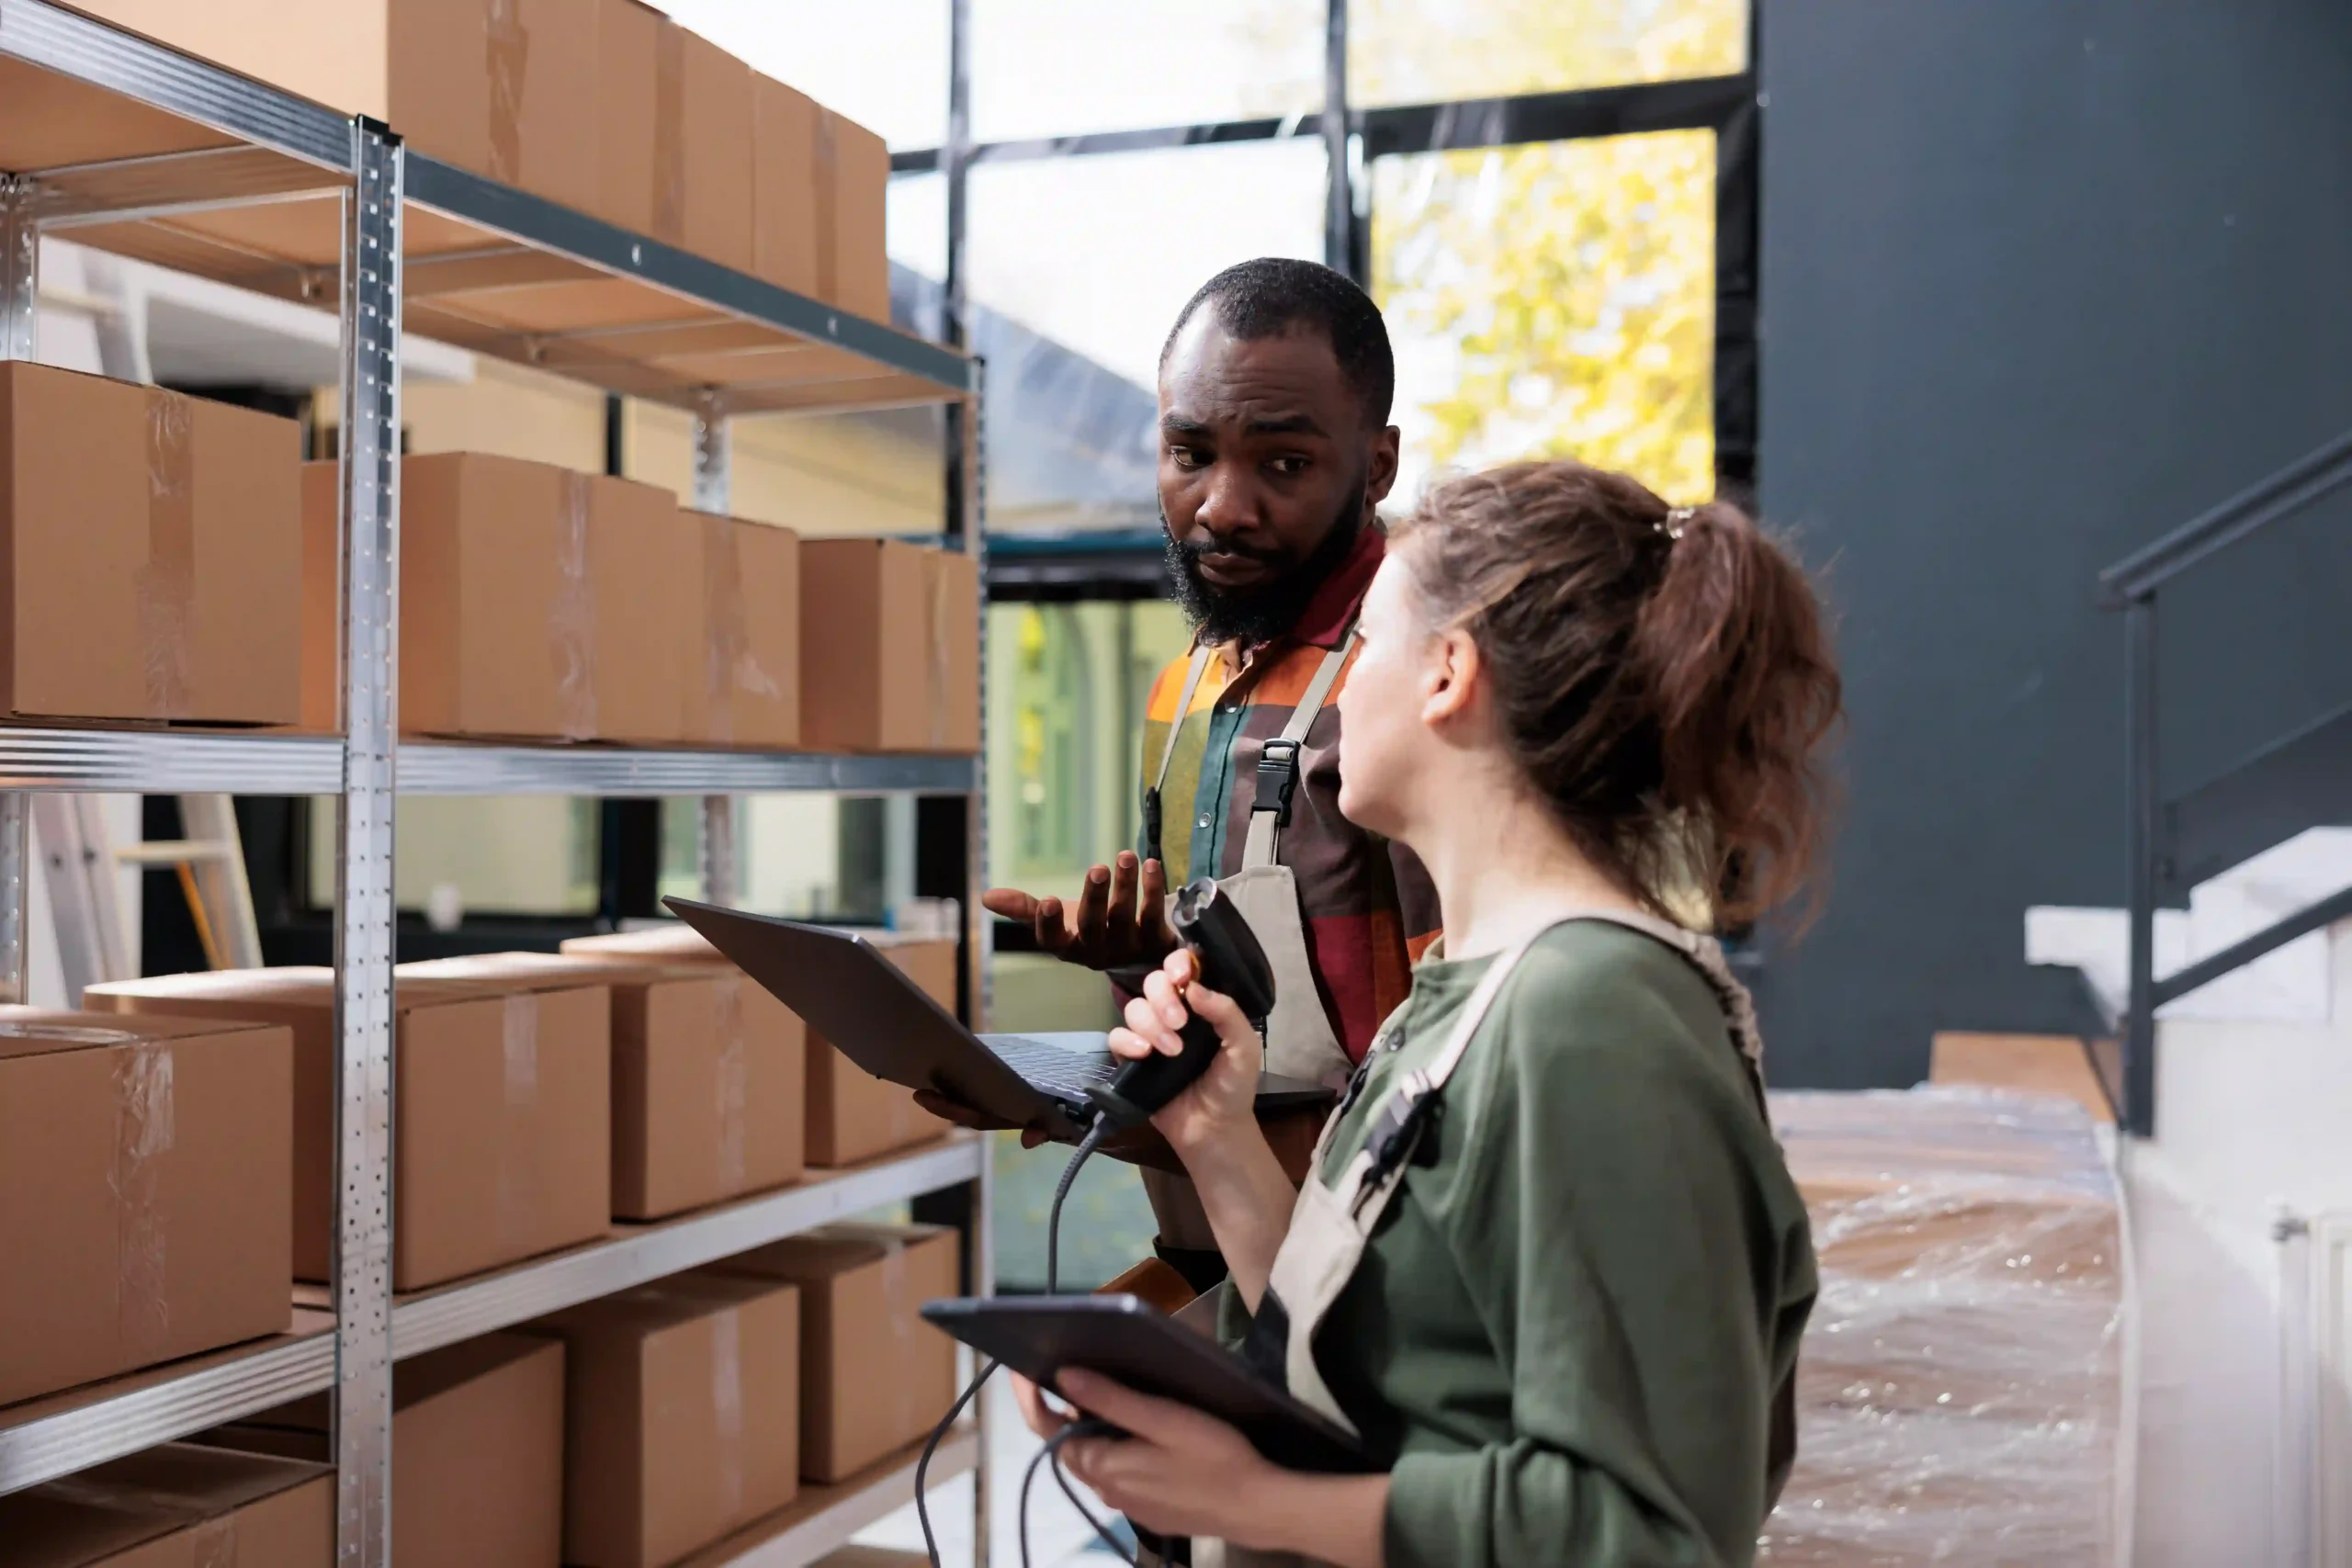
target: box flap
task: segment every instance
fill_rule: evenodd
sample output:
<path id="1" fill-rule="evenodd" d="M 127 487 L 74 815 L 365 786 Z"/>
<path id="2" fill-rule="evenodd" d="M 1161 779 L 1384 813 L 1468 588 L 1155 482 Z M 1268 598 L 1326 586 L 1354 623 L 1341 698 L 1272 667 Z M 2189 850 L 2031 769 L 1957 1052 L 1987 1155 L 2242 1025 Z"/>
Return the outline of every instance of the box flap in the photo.
<path id="1" fill-rule="evenodd" d="M 148 1042 L 206 1038 L 277 1027 L 269 1023 L 171 1016 L 50 1010 L 10 1004 L 0 1006 L 0 1060 L 87 1049 L 111 1049 Z"/>
<path id="2" fill-rule="evenodd" d="M 333 1474 L 329 1466 L 197 1444 L 169 1443 L 0 1499 L 0 1540 L 6 1543 L 6 1562 L 28 1568 L 77 1568 L 106 1562 L 141 1543 L 230 1513 L 272 1495 Z"/>

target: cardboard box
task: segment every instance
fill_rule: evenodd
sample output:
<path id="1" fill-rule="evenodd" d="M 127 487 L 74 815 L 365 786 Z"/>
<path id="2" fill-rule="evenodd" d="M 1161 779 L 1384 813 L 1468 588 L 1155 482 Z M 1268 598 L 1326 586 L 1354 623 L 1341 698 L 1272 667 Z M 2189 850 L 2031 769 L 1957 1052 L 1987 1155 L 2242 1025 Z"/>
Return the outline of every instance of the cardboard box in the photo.
<path id="1" fill-rule="evenodd" d="M 771 1245 L 715 1264 L 716 1270 L 797 1284 L 801 1292 L 801 1465 L 805 1480 L 836 1483 L 928 1434 L 956 1395 L 955 1342 L 919 1317 L 923 1303 L 959 1293 L 959 1233 L 944 1227 L 839 1224 Z"/>
<path id="2" fill-rule="evenodd" d="M 684 244 L 692 253 L 739 271 L 751 272 L 753 263 L 753 186 L 754 94 L 752 73 L 743 62 L 692 31 L 668 24 L 682 36 L 683 120 L 679 135 L 684 164 Z"/>
<path id="3" fill-rule="evenodd" d="M 407 458 L 403 463 L 401 671 L 402 729 L 416 734 L 664 742 L 683 738 L 686 720 L 685 642 L 679 627 L 695 615 L 699 588 L 672 493 L 654 486 L 476 453 Z M 313 504 L 310 623 L 332 650 L 333 532 L 316 512 L 333 486 L 315 482 L 305 497 Z M 310 663 L 331 671 L 314 629 Z"/>
<path id="4" fill-rule="evenodd" d="M 299 718 L 301 562 L 298 427 L 291 422 L 208 400 L 21 361 L 0 362 L 0 709 L 15 716 L 285 725 Z"/>
<path id="5" fill-rule="evenodd" d="M 676 243 L 683 241 L 684 205 L 682 145 L 683 46 L 665 47 L 669 24 L 661 13 L 637 0 L 594 0 L 597 41 L 597 195 L 588 209 L 596 216 L 628 230 Z"/>
<path id="6" fill-rule="evenodd" d="M 401 1361 L 393 1370 L 392 1568 L 556 1568 L 562 1561 L 565 1351 L 555 1340 L 526 1334 L 499 1332 Z M 321 1460 L 331 1455 L 327 1401 L 322 1394 L 265 1413 L 251 1421 L 206 1432 L 196 1440 L 222 1448 Z"/>
<path id="7" fill-rule="evenodd" d="M 332 6 L 294 6 L 270 0 L 85 0 L 78 8 L 173 47 L 337 109 L 388 122 L 417 151 L 575 207 L 587 207 L 594 190 L 596 37 L 590 0 L 349 0 Z"/>
<path id="8" fill-rule="evenodd" d="M 876 538 L 804 539 L 801 548 L 802 744 L 817 750 L 967 752 L 977 750 L 978 738 L 978 571 L 972 557 Z"/>
<path id="9" fill-rule="evenodd" d="M 686 522 L 699 530 L 699 597 L 689 627 L 691 640 L 685 682 L 685 739 L 692 742 L 772 749 L 792 748 L 800 741 L 800 635 L 799 536 L 790 530 L 699 513 L 687 513 Z"/>
<path id="10" fill-rule="evenodd" d="M 0 1006 L 0 1405 L 288 1328 L 292 1311 L 287 1274 L 292 1048 L 286 1030 L 261 1025 L 52 1011 Z"/>
<path id="11" fill-rule="evenodd" d="M 804 1169 L 805 1029 L 801 1021 L 730 965 L 518 953 L 414 965 L 413 971 L 444 976 L 545 975 L 550 982 L 605 986 L 612 998 L 612 1210 L 616 1219 L 650 1220 L 797 1180 Z"/>
<path id="12" fill-rule="evenodd" d="M 819 297 L 818 258 L 820 226 L 817 206 L 816 152 L 820 108 L 813 100 L 791 87 L 754 73 L 752 164 L 753 273 L 769 283 L 811 297 Z"/>
<path id="13" fill-rule="evenodd" d="M 658 1568 L 791 1501 L 798 1490 L 799 1326 L 798 1292 L 768 1280 L 698 1272 L 653 1282 L 558 1314 L 534 1328 L 562 1338 L 566 1348 L 565 1562 L 578 1568 Z"/>
<path id="14" fill-rule="evenodd" d="M 539 992 L 414 976 L 402 969 L 395 992 L 394 1289 L 415 1290 L 600 1236 L 609 1229 L 610 1128 L 610 999 L 601 987 Z M 278 1169 L 292 1171 L 291 1270 L 297 1280 L 330 1279 L 334 1196 L 334 975 L 323 967 L 201 973 L 91 986 L 85 1005 L 119 1015 L 254 1019 L 292 1031 L 293 1138 L 278 1147 Z"/>
<path id="15" fill-rule="evenodd" d="M 805 1158 L 808 1167 L 830 1168 L 850 1165 L 940 1136 L 948 1124 L 917 1107 L 911 1089 L 869 1075 L 847 1059 L 815 1030 L 806 1036 L 808 1122 Z M 568 940 L 561 946 L 564 953 L 732 965 L 696 932 L 681 926 Z M 956 942 L 870 931 L 862 932 L 950 1013 L 956 1011 Z"/>
<path id="16" fill-rule="evenodd" d="M 335 1495 L 333 1471 L 329 1466 L 173 1442 L 0 1498 L 0 1561 L 15 1568 L 331 1568 L 334 1559 Z"/>
<path id="17" fill-rule="evenodd" d="M 820 107 L 816 130 L 816 202 L 819 219 L 818 293 L 826 301 L 870 320 L 886 322 L 890 320 L 889 272 L 886 243 L 886 200 L 890 158 L 883 137 L 846 118 Z"/>

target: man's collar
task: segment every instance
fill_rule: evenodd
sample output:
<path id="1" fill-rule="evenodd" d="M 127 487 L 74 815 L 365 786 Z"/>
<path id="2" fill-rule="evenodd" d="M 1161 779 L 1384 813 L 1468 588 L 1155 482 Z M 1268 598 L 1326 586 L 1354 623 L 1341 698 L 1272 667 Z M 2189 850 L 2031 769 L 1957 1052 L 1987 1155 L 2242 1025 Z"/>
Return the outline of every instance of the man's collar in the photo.
<path id="1" fill-rule="evenodd" d="M 1316 592 L 1290 634 L 1290 639 L 1327 649 L 1336 647 L 1355 617 L 1385 554 L 1385 537 L 1375 521 L 1365 525 L 1351 550 Z"/>

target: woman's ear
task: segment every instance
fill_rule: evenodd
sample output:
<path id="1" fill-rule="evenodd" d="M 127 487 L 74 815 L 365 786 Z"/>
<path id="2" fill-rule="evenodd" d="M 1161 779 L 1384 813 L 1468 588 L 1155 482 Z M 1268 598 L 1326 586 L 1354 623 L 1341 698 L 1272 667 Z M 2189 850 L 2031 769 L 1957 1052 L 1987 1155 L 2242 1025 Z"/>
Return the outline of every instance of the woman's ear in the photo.
<path id="1" fill-rule="evenodd" d="M 1469 710 L 1475 688 L 1483 674 L 1481 655 L 1474 638 L 1464 629 L 1457 627 L 1433 634 L 1430 638 L 1423 681 L 1424 699 L 1422 717 L 1424 723 L 1438 727 L 1453 721 Z"/>

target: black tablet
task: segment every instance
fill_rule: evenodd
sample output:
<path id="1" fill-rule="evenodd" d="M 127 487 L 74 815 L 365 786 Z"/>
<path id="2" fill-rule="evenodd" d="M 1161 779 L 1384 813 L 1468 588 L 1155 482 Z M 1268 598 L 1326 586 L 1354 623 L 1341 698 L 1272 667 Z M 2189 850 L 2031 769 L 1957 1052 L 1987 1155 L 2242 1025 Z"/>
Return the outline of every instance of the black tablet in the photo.
<path id="1" fill-rule="evenodd" d="M 1098 1372 L 1141 1393 L 1184 1404 L 1224 1420 L 1242 1432 L 1268 1460 L 1290 1469 L 1353 1474 L 1379 1469 L 1355 1437 L 1259 1375 L 1222 1346 L 1129 1294 L 936 1300 L 922 1307 L 922 1315 L 957 1339 L 1046 1387 L 1065 1367 Z"/>

